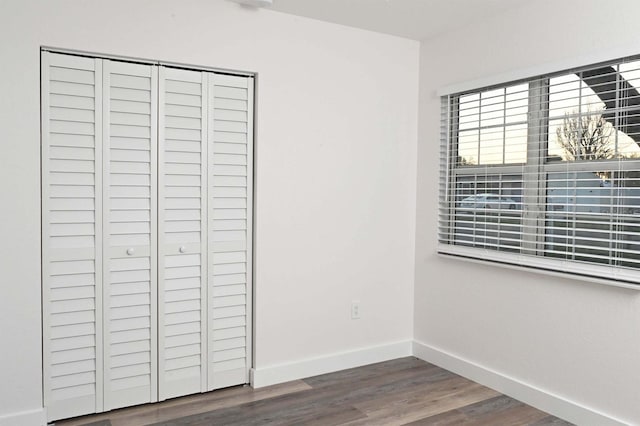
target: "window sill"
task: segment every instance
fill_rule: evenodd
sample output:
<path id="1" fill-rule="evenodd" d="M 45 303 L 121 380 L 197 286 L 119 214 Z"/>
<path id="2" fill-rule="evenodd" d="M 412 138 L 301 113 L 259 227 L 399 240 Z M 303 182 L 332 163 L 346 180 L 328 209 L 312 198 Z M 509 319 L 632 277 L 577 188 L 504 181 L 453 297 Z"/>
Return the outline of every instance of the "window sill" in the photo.
<path id="1" fill-rule="evenodd" d="M 441 244 L 437 248 L 437 254 L 444 258 L 454 259 L 484 265 L 490 265 L 502 268 L 534 273 L 566 279 L 640 291 L 640 272 L 631 271 L 615 267 L 586 265 L 577 265 L 573 262 L 515 254 L 495 252 L 490 250 Z M 602 277 L 606 273 L 609 277 Z M 583 272 L 577 269 L 584 269 Z"/>

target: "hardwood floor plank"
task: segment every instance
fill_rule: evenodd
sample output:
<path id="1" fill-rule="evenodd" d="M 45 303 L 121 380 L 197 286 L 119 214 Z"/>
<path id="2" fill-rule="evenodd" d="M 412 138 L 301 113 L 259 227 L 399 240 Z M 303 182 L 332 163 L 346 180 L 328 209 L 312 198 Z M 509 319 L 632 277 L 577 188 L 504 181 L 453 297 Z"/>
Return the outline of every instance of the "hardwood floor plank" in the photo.
<path id="1" fill-rule="evenodd" d="M 420 386 L 404 387 L 398 388 L 396 391 L 387 393 L 378 398 L 373 398 L 355 403 L 356 407 L 366 413 L 380 410 L 381 408 L 390 409 L 397 406 L 404 406 L 427 396 L 433 398 L 443 394 L 446 395 L 454 392 L 460 388 L 469 385 L 469 380 L 452 374 L 437 381 L 431 381 L 427 383 L 420 383 Z"/>
<path id="2" fill-rule="evenodd" d="M 363 414 L 353 407 L 345 406 L 328 406 L 321 410 L 311 407 L 301 407 L 297 409 L 281 412 L 274 416 L 270 413 L 257 411 L 252 412 L 250 416 L 237 416 L 227 413 L 223 413 L 213 412 L 187 418 L 183 418 L 156 424 L 152 426 L 209 426 L 214 425 L 237 426 L 253 426 L 266 425 L 270 426 L 301 425 L 315 425 L 319 426 L 344 424 L 355 419 L 364 418 Z"/>
<path id="3" fill-rule="evenodd" d="M 389 407 L 382 407 L 376 410 L 365 412 L 368 420 L 352 422 L 348 425 L 402 425 L 431 416 L 491 398 L 499 394 L 495 391 L 472 382 L 464 387 L 454 387 L 433 392 L 425 391 L 422 396 L 399 402 Z M 357 409 L 360 404 L 356 404 Z"/>
<path id="4" fill-rule="evenodd" d="M 282 426 L 305 425 L 323 426 L 332 425 L 341 425 L 357 419 L 365 418 L 364 414 L 355 408 L 350 406 L 334 406 L 336 407 L 331 407 L 324 413 L 316 408 L 315 412 L 310 412 L 305 415 L 287 418 L 282 419 L 282 424 L 279 419 L 273 424 Z M 261 423 L 255 423 L 253 426 L 261 425 Z"/>
<path id="5" fill-rule="evenodd" d="M 102 420 L 96 421 L 89 423 L 86 424 L 86 426 L 112 426 L 112 424 L 107 418 L 106 420 Z"/>
<path id="6" fill-rule="evenodd" d="M 468 426 L 476 426 L 502 424 L 507 424 L 511 426 L 530 425 L 549 417 L 547 413 L 538 410 L 512 398 L 502 395 L 458 408 L 438 415 L 428 417 L 408 424 L 413 426 L 426 425 L 436 425 L 440 426 L 458 424 Z"/>
<path id="7" fill-rule="evenodd" d="M 548 416 L 548 414 L 525 404 L 519 401 L 504 395 L 501 395 L 494 398 L 461 408 L 460 411 L 470 418 L 474 419 L 474 423 L 479 425 L 486 424 L 488 425 L 493 424 L 498 420 L 507 422 L 512 425 L 526 425 L 539 420 Z"/>
<path id="8" fill-rule="evenodd" d="M 341 424 L 364 417 L 360 411 L 349 405 L 337 404 L 326 405 L 321 408 L 314 404 L 307 404 L 294 407 L 290 406 L 285 409 L 281 409 L 252 404 L 246 404 L 242 406 L 230 409 L 216 410 L 205 413 L 173 419 L 165 422 L 155 423 L 152 426 L 204 426 L 214 425 L 237 426 L 274 425 L 315 424 L 321 425 L 325 424 Z"/>
<path id="9" fill-rule="evenodd" d="M 379 372 L 380 365 L 360 367 L 361 371 L 355 373 L 349 372 L 343 377 L 335 377 L 339 373 L 330 373 L 333 377 L 326 381 L 321 378 L 313 378 L 303 379 L 304 382 L 308 384 L 318 392 L 326 392 L 333 393 L 337 390 L 353 389 L 357 383 L 357 388 L 368 388 L 380 386 L 390 386 L 396 383 L 401 383 L 410 384 L 413 380 L 420 383 L 437 381 L 452 377 L 454 374 L 430 364 L 422 362 L 407 366 L 405 363 L 405 368 L 397 369 L 391 369 L 385 372 Z"/>
<path id="10" fill-rule="evenodd" d="M 471 424 L 472 420 L 459 410 L 455 409 L 437 415 L 431 416 L 404 424 L 404 426 L 467 426 Z"/>
<path id="11" fill-rule="evenodd" d="M 362 367 L 358 367 L 303 379 L 306 383 L 315 388 L 331 386 L 338 386 L 347 383 L 351 384 L 357 381 L 373 378 L 378 378 L 382 375 L 403 371 L 418 367 L 422 368 L 426 367 L 424 361 L 418 359 L 410 356 L 394 360 L 372 364 Z M 435 365 L 429 364 L 429 367 L 437 369 Z"/>

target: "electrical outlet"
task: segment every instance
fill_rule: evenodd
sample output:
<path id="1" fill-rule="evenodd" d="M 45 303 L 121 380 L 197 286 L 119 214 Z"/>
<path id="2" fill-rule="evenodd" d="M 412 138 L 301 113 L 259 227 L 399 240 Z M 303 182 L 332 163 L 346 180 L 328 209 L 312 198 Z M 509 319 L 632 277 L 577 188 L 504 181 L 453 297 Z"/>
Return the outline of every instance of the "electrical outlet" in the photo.
<path id="1" fill-rule="evenodd" d="M 358 301 L 353 301 L 351 305 L 351 319 L 360 319 L 360 302 Z"/>

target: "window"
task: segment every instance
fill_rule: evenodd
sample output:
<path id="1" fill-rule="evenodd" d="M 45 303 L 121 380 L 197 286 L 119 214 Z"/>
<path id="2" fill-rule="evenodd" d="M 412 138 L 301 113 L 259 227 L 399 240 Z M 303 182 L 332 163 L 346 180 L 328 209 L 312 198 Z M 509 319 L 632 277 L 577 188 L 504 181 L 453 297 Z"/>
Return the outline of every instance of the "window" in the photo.
<path id="1" fill-rule="evenodd" d="M 612 279 L 640 284 L 640 58 L 600 64 L 473 91 L 443 96 L 442 101 L 439 251 L 443 253 Z"/>

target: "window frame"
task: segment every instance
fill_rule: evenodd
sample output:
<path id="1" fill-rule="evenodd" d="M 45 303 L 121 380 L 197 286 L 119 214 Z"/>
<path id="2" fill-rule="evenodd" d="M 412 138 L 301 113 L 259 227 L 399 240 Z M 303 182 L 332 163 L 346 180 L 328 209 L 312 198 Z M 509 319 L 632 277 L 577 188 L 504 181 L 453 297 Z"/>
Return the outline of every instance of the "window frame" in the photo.
<path id="1" fill-rule="evenodd" d="M 549 161 L 549 82 L 551 78 L 602 66 L 613 66 L 627 62 L 640 60 L 639 55 L 571 68 L 517 80 L 513 80 L 474 89 L 455 92 L 440 91 L 441 107 L 440 137 L 441 141 L 440 164 L 438 231 L 438 253 L 478 261 L 490 261 L 495 264 L 573 277 L 579 277 L 591 281 L 640 290 L 640 263 L 635 269 L 612 265 L 590 263 L 545 256 L 547 208 L 546 203 L 549 173 L 573 173 L 584 172 L 640 170 L 640 158 L 573 161 Z M 525 163 L 481 164 L 459 164 L 458 115 L 461 96 L 502 88 L 523 83 L 529 86 L 528 99 L 526 157 Z M 458 177 L 480 174 L 489 175 L 522 174 L 522 240 L 519 253 L 511 253 L 501 250 L 491 250 L 480 247 L 468 247 L 455 244 L 457 185 Z M 617 130 L 619 111 L 616 107 L 613 128 Z M 610 240 L 615 243 L 621 241 L 616 238 Z M 616 92 L 616 103 L 620 94 Z"/>

